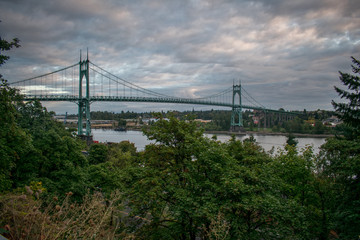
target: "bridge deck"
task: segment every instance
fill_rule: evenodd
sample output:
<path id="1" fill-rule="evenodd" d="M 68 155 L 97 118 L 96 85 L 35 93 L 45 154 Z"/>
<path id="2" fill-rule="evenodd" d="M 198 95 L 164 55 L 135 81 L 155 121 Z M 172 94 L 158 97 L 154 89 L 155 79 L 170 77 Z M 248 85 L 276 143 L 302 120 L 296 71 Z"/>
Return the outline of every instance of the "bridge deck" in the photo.
<path id="1" fill-rule="evenodd" d="M 217 106 L 233 108 L 233 104 L 210 101 L 206 101 L 199 99 L 174 98 L 144 97 L 121 97 L 115 96 L 117 97 L 109 96 L 95 96 L 90 98 L 90 102 L 141 102 L 162 103 L 166 103 L 189 104 L 204 105 L 213 106 Z M 28 95 L 23 97 L 25 101 L 37 100 L 42 101 L 63 101 L 78 102 L 82 100 L 86 100 L 86 98 L 79 98 L 78 96 L 64 95 L 52 95 L 34 96 Z M 270 112 L 284 113 L 291 114 L 298 114 L 293 112 L 288 112 L 270 109 L 253 106 L 243 105 L 242 106 L 238 105 L 234 105 L 234 107 L 242 107 L 243 109 L 260 110 Z"/>

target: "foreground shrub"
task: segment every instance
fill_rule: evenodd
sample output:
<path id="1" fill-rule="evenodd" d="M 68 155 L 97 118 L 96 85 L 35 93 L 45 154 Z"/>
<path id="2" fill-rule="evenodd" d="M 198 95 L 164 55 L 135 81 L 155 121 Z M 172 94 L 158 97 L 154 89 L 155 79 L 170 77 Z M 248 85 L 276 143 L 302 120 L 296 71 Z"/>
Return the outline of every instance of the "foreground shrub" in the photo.
<path id="1" fill-rule="evenodd" d="M 54 197 L 52 202 L 43 207 L 44 203 L 42 200 L 37 200 L 32 194 L 8 194 L 0 196 L 0 230 L 2 230 L 4 236 L 10 239 L 39 239 L 43 240 L 48 239 L 112 239 L 116 238 L 120 222 L 113 216 L 118 206 L 119 194 L 113 194 L 110 200 L 105 200 L 101 193 L 87 194 L 84 198 L 82 204 L 72 203 L 71 199 L 72 193 L 68 192 L 64 200 L 60 202 L 57 197 Z"/>

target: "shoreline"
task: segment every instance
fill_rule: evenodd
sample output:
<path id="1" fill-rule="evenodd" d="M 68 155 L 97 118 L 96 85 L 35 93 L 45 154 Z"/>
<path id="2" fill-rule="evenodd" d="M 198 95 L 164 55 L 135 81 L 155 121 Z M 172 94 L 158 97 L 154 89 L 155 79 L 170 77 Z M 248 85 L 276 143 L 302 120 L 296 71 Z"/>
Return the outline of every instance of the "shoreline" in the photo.
<path id="1" fill-rule="evenodd" d="M 244 136 L 248 134 L 251 135 L 271 135 L 282 136 L 286 136 L 290 133 L 274 132 L 268 132 L 258 131 L 260 132 L 254 131 L 239 132 L 221 131 L 204 131 L 204 133 L 211 134 L 216 134 L 235 135 L 239 135 Z M 300 137 L 307 138 L 305 137 L 314 138 L 326 138 L 336 136 L 332 134 L 313 134 L 291 133 L 296 137 Z"/>
<path id="2" fill-rule="evenodd" d="M 264 135 L 283 136 L 288 136 L 289 133 L 275 132 L 255 131 L 238 132 L 222 131 L 204 131 L 204 133 L 209 134 L 218 134 L 229 135 L 244 136 L 248 134 L 249 135 Z M 303 133 L 305 134 L 299 133 L 292 133 L 295 137 L 299 137 L 308 138 L 306 137 L 313 138 L 324 138 L 333 137 L 336 135 L 330 134 L 313 134 Z M 132 129 L 130 128 L 126 130 L 133 131 L 142 131 L 142 130 L 138 128 L 137 128 Z M 94 129 L 111 130 L 115 130 L 112 128 L 91 128 Z"/>

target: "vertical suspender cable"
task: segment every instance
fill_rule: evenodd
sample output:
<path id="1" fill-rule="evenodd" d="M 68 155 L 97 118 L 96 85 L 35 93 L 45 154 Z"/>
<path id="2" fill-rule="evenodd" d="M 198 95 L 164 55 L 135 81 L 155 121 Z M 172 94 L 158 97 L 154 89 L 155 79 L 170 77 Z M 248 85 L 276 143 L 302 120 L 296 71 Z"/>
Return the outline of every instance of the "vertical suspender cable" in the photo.
<path id="1" fill-rule="evenodd" d="M 38 84 L 37 79 L 38 79 L 37 77 L 34 81 L 34 83 L 33 83 L 35 87 L 35 95 L 37 95 L 38 91 L 37 93 L 38 89 Z"/>
<path id="2" fill-rule="evenodd" d="M 93 96 L 97 95 L 95 93 L 94 83 L 95 77 L 95 73 L 92 72 L 91 74 L 90 72 L 90 68 L 89 71 L 89 76 L 90 80 L 89 81 L 89 89 L 93 89 L 89 92 L 91 92 Z M 90 76 L 92 74 L 92 75 L 91 79 Z"/>
<path id="3" fill-rule="evenodd" d="M 56 93 L 57 86 L 57 82 L 55 80 L 55 91 Z M 53 74 L 51 75 L 52 77 L 52 84 L 54 84 Z M 46 94 L 47 95 L 48 95 L 47 91 Z"/>
<path id="4" fill-rule="evenodd" d="M 101 96 L 103 96 L 103 75 L 101 72 Z"/>
<path id="5" fill-rule="evenodd" d="M 76 94 L 75 93 L 75 80 L 74 67 L 72 69 L 72 93 L 75 97 Z"/>
<path id="6" fill-rule="evenodd" d="M 67 92 L 67 88 L 66 75 L 66 71 L 65 69 L 64 76 L 65 74 L 64 81 L 64 86 L 65 84 L 64 88 L 65 96 Z"/>
<path id="7" fill-rule="evenodd" d="M 63 77 L 63 84 L 64 86 L 62 90 L 63 91 L 66 93 L 66 70 L 64 70 Z"/>
<path id="8" fill-rule="evenodd" d="M 92 85 L 92 93 L 94 97 L 96 95 L 95 92 L 94 84 L 90 84 L 92 83 L 89 81 L 90 87 L 90 89 Z M 89 79 L 92 81 L 94 81 L 95 77 L 95 73 L 96 72 L 92 71 L 93 76 Z M 89 74 L 90 76 L 90 73 Z"/>

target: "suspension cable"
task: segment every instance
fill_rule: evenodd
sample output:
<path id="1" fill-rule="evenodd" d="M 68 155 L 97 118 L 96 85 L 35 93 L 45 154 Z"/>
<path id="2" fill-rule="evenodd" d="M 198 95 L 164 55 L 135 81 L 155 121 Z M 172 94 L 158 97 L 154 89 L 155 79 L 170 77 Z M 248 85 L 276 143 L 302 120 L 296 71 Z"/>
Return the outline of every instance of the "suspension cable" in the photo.
<path id="1" fill-rule="evenodd" d="M 257 104 L 254 105 L 258 104 L 257 105 L 263 108 L 265 108 L 265 106 L 260 103 L 251 96 L 246 90 L 246 88 L 245 90 L 242 86 L 242 90 Z M 249 99 L 248 100 L 251 102 Z"/>
<path id="2" fill-rule="evenodd" d="M 79 64 L 77 63 L 75 64 L 74 64 L 70 66 L 57 70 L 53 72 L 49 73 L 34 77 L 18 81 L 10 83 L 9 84 L 9 85 L 13 84 L 17 84 L 17 83 L 29 81 L 40 77 L 44 77 L 58 72 L 71 68 Z"/>

